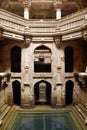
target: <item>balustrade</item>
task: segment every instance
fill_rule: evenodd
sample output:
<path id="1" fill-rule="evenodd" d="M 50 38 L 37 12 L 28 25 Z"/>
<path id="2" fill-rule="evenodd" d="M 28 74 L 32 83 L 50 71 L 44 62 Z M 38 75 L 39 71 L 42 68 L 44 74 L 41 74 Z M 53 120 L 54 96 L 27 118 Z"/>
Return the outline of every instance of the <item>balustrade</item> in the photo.
<path id="1" fill-rule="evenodd" d="M 74 28 L 78 27 L 82 25 L 87 21 L 86 17 L 85 17 L 87 13 L 87 9 L 83 9 L 85 10 L 82 10 L 72 14 L 61 19 L 59 23 L 59 26 L 62 31 L 66 31 L 67 29 L 67 31 Z"/>
<path id="2" fill-rule="evenodd" d="M 61 35 L 69 33 L 75 31 L 75 32 L 79 29 L 81 29 L 85 27 L 83 26 L 87 26 L 87 8 L 82 10 L 65 17 L 64 17 L 59 20 L 45 20 L 47 19 L 39 20 L 32 20 L 34 19 L 29 20 L 25 20 L 24 18 L 9 12 L 2 9 L 0 9 L 0 28 L 2 28 L 2 30 L 5 30 L 16 33 L 17 35 L 17 33 L 21 35 L 22 34 L 23 36 L 24 32 L 26 35 L 26 29 L 24 28 L 29 27 L 29 30 L 27 35 L 39 35 L 41 34 L 46 35 L 50 36 L 48 35 L 53 35 L 53 36 L 58 34 L 59 36 L 59 30 L 60 30 Z M 60 28 L 58 29 L 56 28 Z"/>

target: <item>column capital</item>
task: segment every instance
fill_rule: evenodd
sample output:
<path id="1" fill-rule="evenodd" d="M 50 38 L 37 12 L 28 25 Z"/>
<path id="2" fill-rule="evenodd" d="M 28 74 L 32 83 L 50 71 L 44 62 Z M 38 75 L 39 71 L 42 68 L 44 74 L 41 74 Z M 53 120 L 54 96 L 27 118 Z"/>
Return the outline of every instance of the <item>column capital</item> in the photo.
<path id="1" fill-rule="evenodd" d="M 56 9 L 61 8 L 62 4 L 62 0 L 55 0 L 54 2 L 54 6 Z"/>
<path id="2" fill-rule="evenodd" d="M 30 8 L 31 6 L 31 4 L 30 0 L 23 0 L 23 3 L 22 4 L 24 8 L 26 7 Z"/>

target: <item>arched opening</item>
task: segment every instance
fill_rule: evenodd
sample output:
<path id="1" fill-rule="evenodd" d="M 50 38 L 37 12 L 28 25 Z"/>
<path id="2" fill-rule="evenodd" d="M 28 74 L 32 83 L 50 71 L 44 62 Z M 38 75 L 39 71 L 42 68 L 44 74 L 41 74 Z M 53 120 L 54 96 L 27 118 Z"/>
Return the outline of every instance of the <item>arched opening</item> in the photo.
<path id="1" fill-rule="evenodd" d="M 70 80 L 66 82 L 66 87 L 65 91 L 66 97 L 66 105 L 72 104 L 73 98 L 73 89 L 74 85 L 72 81 Z"/>
<path id="2" fill-rule="evenodd" d="M 51 84 L 48 82 L 43 80 L 41 81 L 36 83 L 34 87 L 35 103 L 36 104 L 51 104 Z"/>
<path id="3" fill-rule="evenodd" d="M 40 72 L 38 73 L 43 72 L 44 74 L 44 72 L 48 73 L 51 72 L 51 50 L 47 47 L 43 45 L 42 45 L 38 47 L 34 50 L 34 72 Z"/>
<path id="4" fill-rule="evenodd" d="M 73 48 L 69 46 L 68 45 L 65 49 L 65 72 L 73 72 Z"/>
<path id="5" fill-rule="evenodd" d="M 21 72 L 21 48 L 17 46 L 15 46 L 11 48 L 11 72 Z"/>
<path id="6" fill-rule="evenodd" d="M 12 84 L 13 90 L 13 103 L 17 105 L 20 105 L 21 103 L 21 87 L 20 82 L 16 80 L 16 82 L 15 80 Z"/>

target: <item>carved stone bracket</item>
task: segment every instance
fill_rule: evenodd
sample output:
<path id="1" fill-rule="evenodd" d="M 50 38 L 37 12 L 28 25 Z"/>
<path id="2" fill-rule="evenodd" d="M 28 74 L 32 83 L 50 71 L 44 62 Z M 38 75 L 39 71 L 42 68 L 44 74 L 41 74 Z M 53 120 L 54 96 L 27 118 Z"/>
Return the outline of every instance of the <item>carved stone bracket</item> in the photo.
<path id="1" fill-rule="evenodd" d="M 7 83 L 5 82 L 9 82 L 11 74 L 9 73 L 0 73 L 0 86 L 3 87 L 4 85 L 5 84 Z"/>
<path id="2" fill-rule="evenodd" d="M 81 72 L 79 73 L 75 73 L 74 76 L 76 80 L 77 81 L 79 86 L 82 87 L 86 87 L 87 85 L 87 73 L 85 72 Z"/>
<path id="3" fill-rule="evenodd" d="M 30 29 L 27 25 L 25 28 L 24 35 L 24 44 L 27 46 L 29 46 L 31 42 L 32 39 L 30 35 Z"/>
<path id="4" fill-rule="evenodd" d="M 83 31 L 83 38 L 87 43 L 87 29 Z"/>
<path id="5" fill-rule="evenodd" d="M 29 46 L 31 42 L 31 37 L 29 36 L 24 36 L 24 44 L 27 46 Z"/>
<path id="6" fill-rule="evenodd" d="M 56 37 L 55 40 L 55 44 L 57 48 L 60 48 L 61 44 L 61 37 Z"/>

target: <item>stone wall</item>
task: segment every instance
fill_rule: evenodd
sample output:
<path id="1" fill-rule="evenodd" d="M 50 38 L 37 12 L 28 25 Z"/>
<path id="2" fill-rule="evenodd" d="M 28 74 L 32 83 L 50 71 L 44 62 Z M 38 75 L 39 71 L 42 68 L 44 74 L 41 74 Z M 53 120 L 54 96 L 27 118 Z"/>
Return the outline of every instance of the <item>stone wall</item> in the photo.
<path id="1" fill-rule="evenodd" d="M 3 42 L 6 44 L 3 44 L 4 48 L 3 54 L 4 52 L 4 60 L 3 58 L 4 64 L 4 68 L 5 72 L 10 72 L 11 74 L 10 84 L 8 86 L 8 90 L 6 91 L 7 95 L 8 102 L 10 105 L 14 104 L 13 101 L 13 95 L 12 82 L 14 82 L 16 80 L 20 82 L 21 86 L 21 106 L 23 107 L 27 106 L 27 107 L 36 105 L 35 104 L 34 97 L 34 87 L 37 82 L 42 81 L 50 82 L 52 90 L 51 91 L 51 105 L 56 106 L 62 106 L 66 105 L 66 93 L 65 89 L 66 83 L 67 81 L 71 81 L 74 83 L 73 96 L 73 102 L 71 103 L 75 104 L 78 103 L 79 88 L 75 80 L 74 76 L 74 72 L 76 72 L 81 71 L 83 67 L 82 58 L 83 47 L 84 46 L 80 45 L 79 41 L 72 41 L 62 42 L 60 48 L 57 48 L 54 42 L 31 42 L 29 46 L 24 45 L 24 43 L 22 42 L 21 42 L 9 40 Z M 47 47 L 51 50 L 51 62 L 52 72 L 50 73 L 34 73 L 34 49 L 41 45 L 43 45 Z M 21 49 L 21 73 L 15 73 L 11 72 L 11 54 L 10 56 L 11 48 L 14 46 L 19 46 Z M 66 46 L 71 46 L 74 50 L 74 68 L 72 73 L 65 73 L 65 58 L 64 51 Z M 3 91 L 1 91 L 1 96 Z M 80 51 L 77 51 L 78 50 Z"/>

